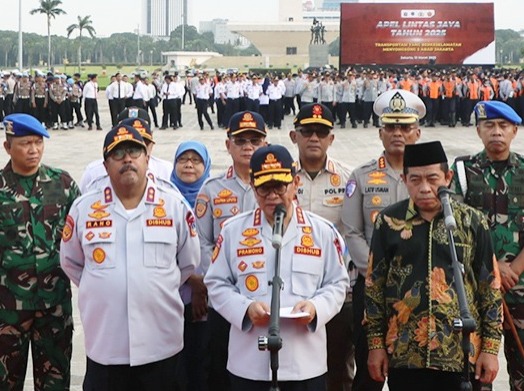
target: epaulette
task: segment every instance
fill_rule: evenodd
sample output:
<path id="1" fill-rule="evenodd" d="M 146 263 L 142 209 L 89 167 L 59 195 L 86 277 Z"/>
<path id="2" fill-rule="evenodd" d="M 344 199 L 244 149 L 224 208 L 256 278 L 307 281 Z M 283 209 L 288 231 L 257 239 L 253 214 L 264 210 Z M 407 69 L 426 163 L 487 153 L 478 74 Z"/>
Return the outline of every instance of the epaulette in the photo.
<path id="1" fill-rule="evenodd" d="M 376 170 L 378 162 L 378 160 L 376 159 L 372 159 L 372 160 L 363 164 L 356 168 L 355 168 L 354 172 L 359 172 L 359 171 L 364 173 L 369 171 L 373 171 Z"/>

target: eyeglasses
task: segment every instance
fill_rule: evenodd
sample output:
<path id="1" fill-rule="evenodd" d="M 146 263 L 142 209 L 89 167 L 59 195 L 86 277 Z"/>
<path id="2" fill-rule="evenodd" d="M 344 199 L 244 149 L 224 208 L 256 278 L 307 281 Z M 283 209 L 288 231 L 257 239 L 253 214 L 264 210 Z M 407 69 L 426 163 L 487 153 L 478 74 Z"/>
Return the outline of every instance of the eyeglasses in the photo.
<path id="1" fill-rule="evenodd" d="M 386 132 L 392 132 L 396 131 L 397 127 L 403 133 L 409 133 L 417 127 L 409 124 L 385 124 L 384 123 L 383 128 Z"/>
<path id="2" fill-rule="evenodd" d="M 253 138 L 246 138 L 232 137 L 230 138 L 235 145 L 239 146 L 243 146 L 249 143 L 254 146 L 259 146 L 263 143 L 264 139 L 259 137 Z"/>
<path id="3" fill-rule="evenodd" d="M 278 196 L 281 196 L 285 194 L 287 190 L 289 183 L 277 182 L 276 183 L 267 185 L 263 185 L 256 188 L 255 189 L 256 193 L 261 197 L 265 197 L 269 196 L 269 194 L 273 192 L 274 193 Z"/>
<path id="4" fill-rule="evenodd" d="M 125 156 L 128 153 L 131 158 L 135 159 L 141 156 L 144 151 L 144 148 L 136 147 L 132 146 L 134 147 L 130 147 L 115 149 L 110 155 L 114 160 L 118 161 L 122 160 Z"/>
<path id="5" fill-rule="evenodd" d="M 203 164 L 203 160 L 197 157 L 179 157 L 176 161 L 177 163 L 184 164 L 188 163 L 190 161 L 193 165 L 202 164 Z"/>
<path id="6" fill-rule="evenodd" d="M 322 139 L 328 137 L 330 133 L 330 129 L 314 128 L 308 127 L 304 127 L 296 130 L 303 136 L 307 138 L 311 137 L 314 133 L 316 134 L 318 138 Z"/>

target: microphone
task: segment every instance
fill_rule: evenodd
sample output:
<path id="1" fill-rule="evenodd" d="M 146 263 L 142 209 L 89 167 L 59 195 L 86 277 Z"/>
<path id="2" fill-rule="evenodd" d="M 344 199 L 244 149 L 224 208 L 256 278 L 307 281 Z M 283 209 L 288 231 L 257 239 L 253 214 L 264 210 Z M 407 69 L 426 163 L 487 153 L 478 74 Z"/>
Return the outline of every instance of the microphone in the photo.
<path id="1" fill-rule="evenodd" d="M 279 204 L 275 207 L 274 214 L 274 218 L 272 238 L 272 244 L 273 248 L 278 249 L 282 248 L 282 244 L 283 230 L 284 220 L 287 214 L 286 208 L 283 204 Z"/>
<path id="2" fill-rule="evenodd" d="M 457 228 L 457 226 L 452 210 L 450 203 L 449 194 L 453 192 L 444 186 L 440 186 L 437 192 L 443 208 L 444 218 L 444 222 L 446 229 L 453 231 Z"/>

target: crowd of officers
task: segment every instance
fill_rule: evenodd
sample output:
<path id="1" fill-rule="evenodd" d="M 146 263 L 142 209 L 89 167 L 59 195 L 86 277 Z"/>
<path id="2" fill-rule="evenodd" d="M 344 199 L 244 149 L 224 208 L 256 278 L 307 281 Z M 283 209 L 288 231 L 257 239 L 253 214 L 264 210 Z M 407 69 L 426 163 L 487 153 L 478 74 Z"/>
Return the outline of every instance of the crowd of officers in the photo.
<path id="1" fill-rule="evenodd" d="M 208 106 L 217 116 L 216 121 L 219 127 L 226 127 L 231 115 L 239 111 L 250 110 L 261 114 L 269 128 L 280 128 L 284 115 L 295 114 L 298 108 L 306 104 L 319 102 L 329 107 L 338 125 L 344 129 L 348 121 L 352 128 L 374 126 L 379 127 L 378 116 L 373 113 L 373 104 L 380 95 L 387 91 L 398 88 L 412 92 L 420 97 L 426 106 L 428 114 L 421 124 L 432 128 L 438 124 L 453 127 L 457 125 L 470 126 L 474 105 L 480 101 L 498 100 L 506 103 L 522 115 L 524 114 L 524 78 L 518 70 L 506 69 L 483 69 L 479 67 L 454 69 L 427 69 L 423 68 L 375 70 L 371 69 L 351 68 L 343 72 L 323 70 L 283 74 L 269 73 L 264 75 L 247 73 L 231 74 L 221 74 L 217 71 L 214 76 L 206 72 L 186 75 L 185 90 L 178 93 L 178 100 L 184 101 L 187 94 L 192 97 L 200 96 L 199 112 L 206 116 Z M 198 113 L 201 129 L 203 124 Z"/>
<path id="2" fill-rule="evenodd" d="M 216 70 L 214 74 L 203 71 L 187 72 L 183 78 L 179 74 L 138 72 L 130 75 L 115 73 L 105 91 L 109 104 L 113 127 L 117 122 L 116 115 L 129 106 L 140 107 L 150 111 L 155 127 L 162 129 L 182 127 L 181 105 L 187 102 L 195 105 L 199 126 L 202 131 L 206 122 L 213 131 L 215 123 L 219 128 L 226 128 L 233 114 L 246 110 L 260 113 L 268 127 L 280 129 L 285 115 L 293 115 L 305 104 L 317 102 L 327 105 L 339 126 L 344 129 L 348 121 L 352 128 L 374 126 L 379 127 L 378 118 L 372 108 L 377 98 L 386 91 L 398 88 L 412 92 L 422 99 L 427 109 L 427 117 L 420 123 L 432 128 L 438 124 L 453 127 L 457 125 L 470 126 L 473 108 L 478 101 L 498 100 L 507 103 L 520 115 L 524 115 L 524 79 L 519 70 L 478 68 L 440 69 L 411 68 L 382 70 L 377 69 L 350 68 L 343 72 L 334 70 L 287 73 L 270 73 L 264 74 L 240 73 L 224 74 Z M 97 75 L 88 75 L 88 81 L 84 83 L 78 73 L 72 75 L 36 72 L 34 76 L 25 72 L 0 72 L 0 122 L 9 113 L 25 113 L 33 115 L 48 128 L 72 129 L 76 126 L 84 127 L 84 118 L 90 130 L 94 124 L 101 130 L 96 99 L 98 91 Z M 161 118 L 156 112 L 161 103 L 162 109 Z M 210 118 L 208 109 L 217 119 Z M 81 109 L 84 101 L 85 112 Z"/>

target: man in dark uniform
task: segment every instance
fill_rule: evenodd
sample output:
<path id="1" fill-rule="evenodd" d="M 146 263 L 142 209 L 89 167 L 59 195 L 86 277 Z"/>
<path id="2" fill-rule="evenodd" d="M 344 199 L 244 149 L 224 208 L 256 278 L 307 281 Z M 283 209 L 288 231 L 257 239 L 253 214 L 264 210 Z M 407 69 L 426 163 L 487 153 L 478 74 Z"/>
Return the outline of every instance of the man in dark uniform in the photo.
<path id="1" fill-rule="evenodd" d="M 28 114 L 13 114 L 5 117 L 6 137 L 4 148 L 11 159 L 0 173 L 0 292 L 0 390 L 23 390 L 29 349 L 30 344 L 32 349 L 34 390 L 68 390 L 70 382 L 70 367 L 73 325 L 70 282 L 60 267 L 59 260 L 60 241 L 67 214 L 75 198 L 79 197 L 79 189 L 69 174 L 64 171 L 40 164 L 44 148 L 43 137 L 49 137 L 47 130 L 38 120 Z"/>
<path id="2" fill-rule="evenodd" d="M 498 101 L 485 101 L 477 104 L 474 108 L 478 134 L 484 145 L 484 150 L 473 156 L 458 157 L 452 169 L 456 172 L 452 185 L 459 199 L 483 212 L 488 217 L 494 249 L 494 254 L 498 262 L 505 299 L 510 316 L 505 316 L 505 323 L 514 323 L 517 335 L 512 334 L 510 327 L 504 328 L 504 350 L 507 361 L 511 390 L 524 390 L 524 359 L 516 347 L 524 342 L 524 295 L 524 253 L 522 249 L 524 245 L 524 157 L 510 150 L 511 144 L 517 133 L 518 127 L 522 120 L 509 105 Z"/>

